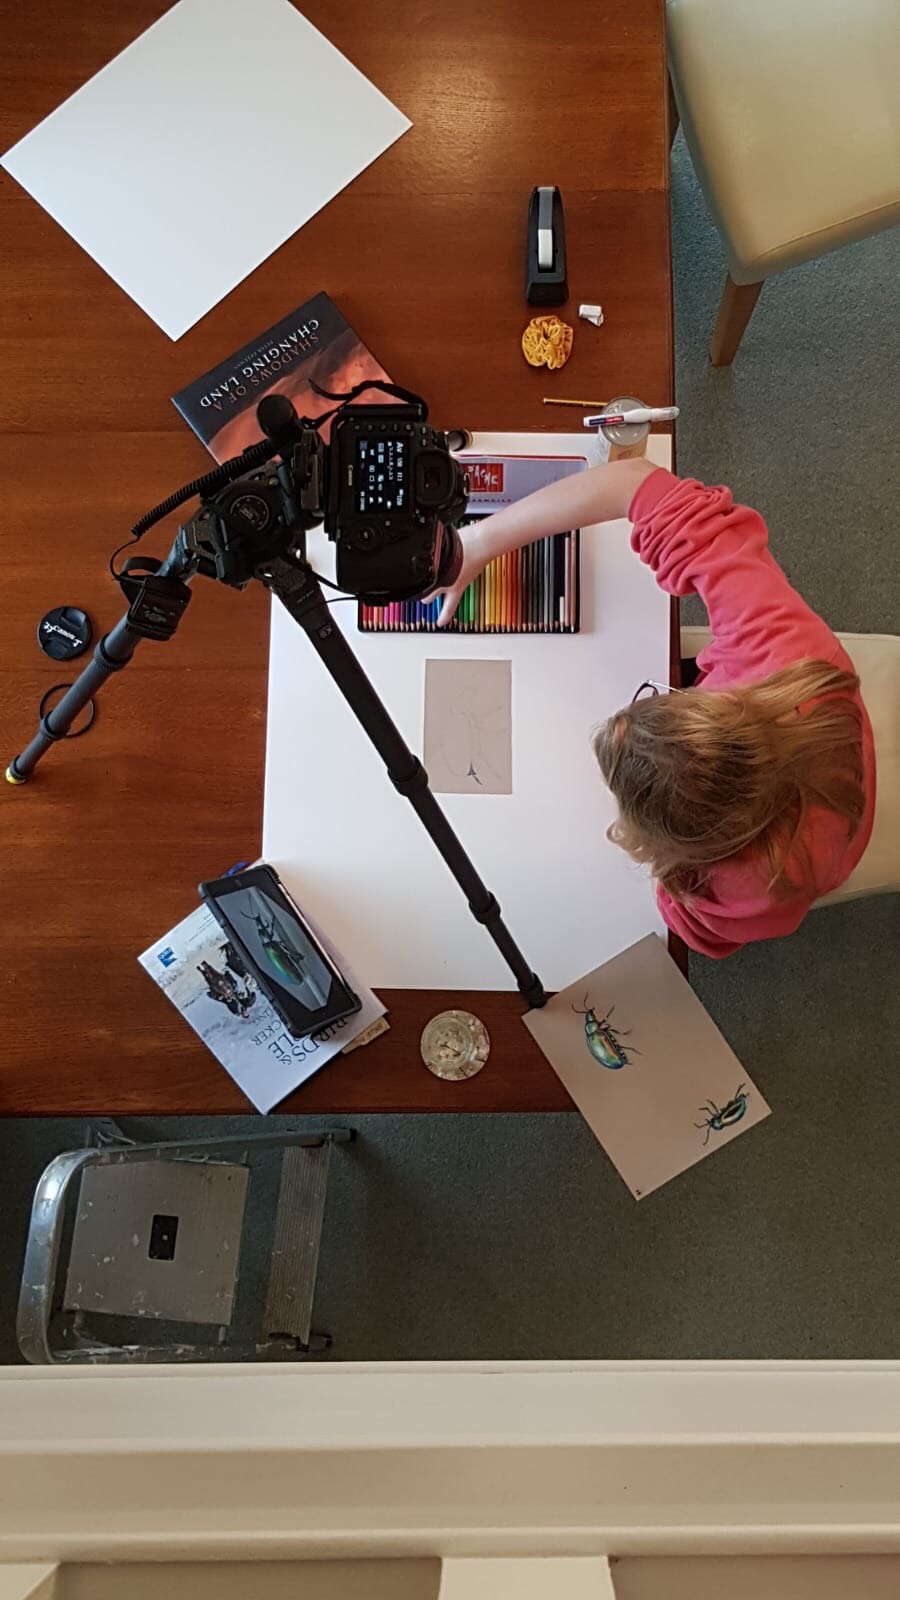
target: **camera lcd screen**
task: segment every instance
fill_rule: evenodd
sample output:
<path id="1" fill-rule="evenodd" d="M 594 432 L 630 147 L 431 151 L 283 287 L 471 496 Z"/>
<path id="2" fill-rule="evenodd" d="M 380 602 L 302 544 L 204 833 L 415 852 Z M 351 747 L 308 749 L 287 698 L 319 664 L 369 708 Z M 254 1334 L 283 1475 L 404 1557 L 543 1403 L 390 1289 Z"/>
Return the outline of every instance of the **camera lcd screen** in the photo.
<path id="1" fill-rule="evenodd" d="M 356 509 L 358 513 L 378 513 L 405 512 L 408 506 L 409 444 L 405 438 L 388 437 L 358 438 L 356 442 L 356 465 L 355 469 Z"/>

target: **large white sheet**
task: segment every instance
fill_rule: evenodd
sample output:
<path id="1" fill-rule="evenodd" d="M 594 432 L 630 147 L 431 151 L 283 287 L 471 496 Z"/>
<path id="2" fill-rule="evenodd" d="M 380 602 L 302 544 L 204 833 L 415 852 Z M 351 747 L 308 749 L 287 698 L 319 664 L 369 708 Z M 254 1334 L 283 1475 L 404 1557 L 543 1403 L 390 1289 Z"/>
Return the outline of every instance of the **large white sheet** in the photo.
<path id="1" fill-rule="evenodd" d="M 171 10 L 4 155 L 3 165 L 112 277 L 173 339 L 177 339 L 408 129 L 410 121 L 286 0 L 179 0 Z"/>
<path id="2" fill-rule="evenodd" d="M 337 604 L 333 610 L 407 741 L 421 755 L 425 659 L 463 656 L 512 660 L 513 790 L 512 795 L 443 795 L 440 800 L 482 876 L 498 898 L 511 931 L 548 988 L 562 987 L 651 931 L 664 931 L 648 878 L 604 837 L 614 809 L 589 746 L 590 729 L 629 698 L 644 678 L 668 679 L 669 600 L 629 547 L 630 525 L 622 521 L 584 532 L 582 543 L 583 630 L 577 636 L 369 635 L 356 633 L 354 604 Z M 515 983 L 488 935 L 471 919 L 465 900 L 407 801 L 395 793 L 378 758 L 300 629 L 276 602 L 273 607 L 263 854 L 278 868 L 298 902 L 326 930 L 368 984 L 387 987 L 512 988 Z M 476 435 L 472 449 L 486 453 L 576 453 L 590 448 L 586 435 Z M 650 454 L 661 464 L 670 464 L 670 440 L 654 436 Z M 321 569 L 322 543 L 310 549 Z"/>

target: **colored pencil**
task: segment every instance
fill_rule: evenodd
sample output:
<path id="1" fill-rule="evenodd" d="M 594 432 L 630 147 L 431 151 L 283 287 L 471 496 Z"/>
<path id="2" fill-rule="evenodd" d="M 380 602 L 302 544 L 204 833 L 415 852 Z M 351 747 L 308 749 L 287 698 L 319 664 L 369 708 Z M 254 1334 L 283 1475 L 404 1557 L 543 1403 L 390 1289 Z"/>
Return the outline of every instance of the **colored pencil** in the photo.
<path id="1" fill-rule="evenodd" d="M 540 631 L 544 624 L 545 576 L 545 539 L 539 542 L 537 549 L 537 564 L 538 568 L 537 579 L 537 624 Z"/>
<path id="2" fill-rule="evenodd" d="M 564 531 L 503 554 L 491 561 L 464 591 L 450 628 L 457 633 L 577 632 L 580 626 L 581 581 L 580 562 L 580 529 Z M 412 600 L 379 606 L 358 602 L 357 623 L 360 632 L 437 632 L 443 597 L 430 600 Z"/>

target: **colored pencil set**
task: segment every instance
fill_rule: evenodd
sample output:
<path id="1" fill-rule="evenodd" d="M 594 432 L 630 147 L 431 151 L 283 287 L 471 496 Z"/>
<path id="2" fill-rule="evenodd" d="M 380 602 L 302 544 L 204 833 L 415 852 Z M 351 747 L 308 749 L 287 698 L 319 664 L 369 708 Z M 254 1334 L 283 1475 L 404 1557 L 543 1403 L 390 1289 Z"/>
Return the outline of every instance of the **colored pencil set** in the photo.
<path id="1" fill-rule="evenodd" d="M 575 633 L 580 628 L 580 531 L 556 534 L 491 561 L 464 593 L 453 620 L 443 629 L 438 629 L 438 620 L 443 602 L 441 597 L 430 601 L 412 601 L 381 606 L 358 605 L 358 629 L 363 632 L 534 633 Z"/>

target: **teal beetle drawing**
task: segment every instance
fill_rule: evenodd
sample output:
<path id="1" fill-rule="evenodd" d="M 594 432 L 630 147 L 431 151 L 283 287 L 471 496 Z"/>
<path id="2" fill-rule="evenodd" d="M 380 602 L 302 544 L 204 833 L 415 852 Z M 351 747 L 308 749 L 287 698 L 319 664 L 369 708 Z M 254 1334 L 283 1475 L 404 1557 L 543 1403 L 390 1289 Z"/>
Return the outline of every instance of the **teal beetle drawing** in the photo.
<path id="1" fill-rule="evenodd" d="M 600 1065 L 609 1070 L 619 1070 L 630 1064 L 631 1055 L 641 1055 L 640 1051 L 632 1045 L 625 1047 L 620 1041 L 630 1036 L 631 1030 L 619 1030 L 612 1025 L 610 1020 L 615 1009 L 613 1005 L 601 1019 L 597 1017 L 594 1009 L 588 1006 L 588 995 L 583 1009 L 572 1007 L 573 1012 L 584 1017 L 584 1034 L 587 1047 L 591 1055 Z"/>

